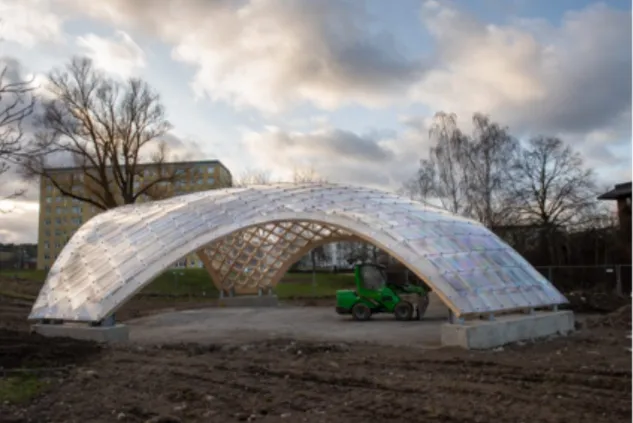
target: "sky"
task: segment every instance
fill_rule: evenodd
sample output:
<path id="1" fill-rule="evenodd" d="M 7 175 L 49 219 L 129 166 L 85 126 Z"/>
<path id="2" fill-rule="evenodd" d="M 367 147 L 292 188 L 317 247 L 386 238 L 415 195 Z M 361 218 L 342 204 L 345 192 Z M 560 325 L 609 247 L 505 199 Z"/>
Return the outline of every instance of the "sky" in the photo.
<path id="1" fill-rule="evenodd" d="M 44 81 L 47 72 L 68 62 L 75 54 L 91 57 L 96 66 L 117 78 L 142 77 L 160 93 L 172 126 L 172 156 L 220 160 L 237 176 L 249 170 L 267 170 L 274 179 L 288 180 L 295 168 L 310 168 L 329 181 L 396 190 L 412 176 L 429 149 L 428 124 L 437 111 L 457 113 L 460 125 L 467 129 L 473 112 L 487 113 L 521 139 L 536 135 L 559 136 L 580 152 L 605 186 L 631 180 L 631 2 L 620 0 L 597 2 L 582 0 L 321 0 L 0 0 L 0 61 L 15 72 Z M 0 242 L 35 242 L 37 237 L 38 188 L 31 184 L 23 200 L 0 205 L 11 213 L 0 213 Z M 19 184 L 14 178 L 0 183 L 0 195 Z"/>

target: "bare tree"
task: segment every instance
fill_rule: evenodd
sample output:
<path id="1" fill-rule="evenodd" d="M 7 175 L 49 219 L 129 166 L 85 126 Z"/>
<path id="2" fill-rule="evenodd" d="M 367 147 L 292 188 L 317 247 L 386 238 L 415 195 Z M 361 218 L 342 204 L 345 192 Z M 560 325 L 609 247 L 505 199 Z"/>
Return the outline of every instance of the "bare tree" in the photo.
<path id="1" fill-rule="evenodd" d="M 250 169 L 241 173 L 238 177 L 233 180 L 233 187 L 244 187 L 252 185 L 267 185 L 271 184 L 271 172 L 267 170 L 257 169 Z"/>
<path id="2" fill-rule="evenodd" d="M 519 148 L 519 143 L 510 135 L 508 128 L 491 121 L 489 117 L 476 112 L 473 116 L 474 131 L 471 140 L 467 145 L 468 149 L 464 157 L 466 161 L 465 166 L 468 176 L 466 195 L 472 215 L 483 224 L 490 228 L 509 223 L 513 208 L 510 201 L 506 181 L 512 158 Z"/>
<path id="3" fill-rule="evenodd" d="M 25 80 L 11 81 L 7 79 L 8 66 L 4 66 L 0 72 L 0 176 L 6 173 L 10 168 L 10 163 L 14 163 L 22 157 L 24 153 L 23 136 L 24 138 L 23 126 L 24 122 L 33 112 L 36 100 L 33 94 L 34 87 L 32 84 L 33 80 Z M 25 190 L 16 191 L 4 199 L 9 199 L 17 197 L 23 194 Z"/>
<path id="4" fill-rule="evenodd" d="M 414 200 L 420 201 L 425 203 L 430 201 L 434 198 L 436 190 L 435 190 L 437 181 L 435 164 L 428 159 L 422 159 L 420 162 L 420 166 L 414 177 L 404 183 L 402 187 L 398 191 L 399 194 L 404 195 Z"/>
<path id="5" fill-rule="evenodd" d="M 109 209 L 125 204 L 135 203 L 142 195 L 154 199 L 167 197 L 175 182 L 187 176 L 189 169 L 172 167 L 166 164 L 169 149 L 162 139 L 171 128 L 158 94 L 144 81 L 132 78 L 122 83 L 95 69 L 90 59 L 75 57 L 64 68 L 51 71 L 48 76 L 48 88 L 53 98 L 43 102 L 43 114 L 38 124 L 40 130 L 29 145 L 30 149 L 44 150 L 47 154 L 34 156 L 22 164 L 27 176 L 36 177 L 49 182 L 63 195 L 92 205 L 100 209 Z M 65 172 L 63 177 L 49 166 L 51 161 L 60 157 L 65 160 L 71 159 L 76 171 L 72 173 Z"/>
<path id="6" fill-rule="evenodd" d="M 469 139 L 457 126 L 456 115 L 440 112 L 435 115 L 429 134 L 430 139 L 433 145 L 429 150 L 429 158 L 421 160 L 418 172 L 414 179 L 405 184 L 404 191 L 410 195 L 424 200 L 431 199 L 439 201 L 441 207 L 454 213 L 467 215 L 471 212 L 468 200 L 468 166 L 467 157 L 469 146 Z"/>
<path id="7" fill-rule="evenodd" d="M 426 202 L 439 202 L 441 207 L 454 213 L 474 218 L 491 228 L 509 222 L 512 208 L 507 187 L 505 182 L 513 155 L 519 147 L 518 143 L 510 134 L 508 129 L 494 122 L 486 115 L 475 113 L 472 118 L 473 128 L 473 135 L 467 135 L 458 128 L 456 115 L 442 112 L 436 114 L 429 135 L 433 143 L 427 159 L 420 160 L 420 166 L 415 177 L 405 183 L 401 191 L 414 199 Z"/>
<path id="8" fill-rule="evenodd" d="M 323 183 L 327 182 L 327 178 L 320 176 L 313 167 L 305 168 L 299 168 L 295 167 L 293 170 L 293 177 L 292 179 L 294 183 Z"/>
<path id="9" fill-rule="evenodd" d="M 581 224 L 594 216 L 596 201 L 596 187 L 592 171 L 584 168 L 583 161 L 579 153 L 575 152 L 561 140 L 557 138 L 539 136 L 531 139 L 527 147 L 517 152 L 513 161 L 509 181 L 513 199 L 519 217 L 526 223 L 535 225 L 540 228 L 541 249 L 548 252 L 549 263 L 559 262 L 557 241 L 562 233 L 567 232 L 569 226 Z"/>
<path id="10" fill-rule="evenodd" d="M 539 136 L 530 140 L 528 146 L 517 153 L 512 163 L 511 182 L 513 199 L 519 212 L 528 221 L 546 226 L 559 227 L 572 223 L 579 223 L 596 204 L 596 186 L 591 169 L 585 169 L 581 155 L 557 138 Z"/>

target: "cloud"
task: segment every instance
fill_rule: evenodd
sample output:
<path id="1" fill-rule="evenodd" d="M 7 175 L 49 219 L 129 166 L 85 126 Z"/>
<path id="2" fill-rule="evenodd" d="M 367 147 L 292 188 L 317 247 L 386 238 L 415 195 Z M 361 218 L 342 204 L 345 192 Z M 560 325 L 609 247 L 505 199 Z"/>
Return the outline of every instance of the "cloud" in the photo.
<path id="1" fill-rule="evenodd" d="M 64 41 L 64 37 L 62 27 L 63 18 L 48 0 L 0 0 L 0 39 L 15 42 L 30 48 L 42 43 L 60 43 Z"/>
<path id="2" fill-rule="evenodd" d="M 401 183 L 413 173 L 417 164 L 418 151 L 423 140 L 412 132 L 398 136 L 391 132 L 373 132 L 362 134 L 326 127 L 308 131 L 287 131 L 276 128 L 269 128 L 265 131 L 245 133 L 242 143 L 244 148 L 260 168 L 272 171 L 274 177 L 284 180 L 291 180 L 294 169 L 313 168 L 318 175 L 334 182 L 360 184 L 384 188 L 398 188 Z"/>
<path id="3" fill-rule="evenodd" d="M 167 150 L 167 161 L 189 161 L 202 160 L 204 155 L 202 146 L 200 144 L 197 140 L 187 137 L 180 137 L 171 132 L 160 138 L 160 140 L 166 144 Z M 145 151 L 151 151 L 154 149 L 148 145 L 149 148 Z"/>
<path id="4" fill-rule="evenodd" d="M 2 220 L 2 226 L 0 226 L 0 243 L 20 243 L 33 242 L 37 239 L 39 206 L 37 203 L 21 201 L 0 201 L 0 217 Z"/>
<path id="5" fill-rule="evenodd" d="M 126 78 L 135 75 L 140 69 L 145 67 L 145 54 L 143 50 L 132 38 L 128 33 L 119 30 L 115 32 L 114 36 L 110 38 L 98 36 L 94 34 L 88 34 L 77 38 L 77 45 L 82 49 L 84 54 L 91 58 L 94 62 L 96 66 L 112 74 Z"/>
<path id="6" fill-rule="evenodd" d="M 630 135 L 631 109 L 631 14 L 599 4 L 565 14 L 560 26 L 556 27 L 541 20 L 523 20 L 507 26 L 488 25 L 444 2 L 427 2 L 422 9 L 422 20 L 436 41 L 436 65 L 411 89 L 412 98 L 433 108 L 457 113 L 464 118 L 477 111 L 491 114 L 497 120 L 520 132 L 578 135 L 624 123 Z"/>
<path id="7" fill-rule="evenodd" d="M 0 99 L 0 121 L 8 120 L 0 130 L 0 151 L 3 145 L 12 147 L 6 147 L 4 157 L 0 157 L 0 196 L 0 200 L 11 196 L 18 192 L 24 192 L 22 199 L 33 200 L 37 199 L 37 190 L 33 191 L 21 177 L 18 172 L 17 166 L 7 160 L 6 154 L 18 150 L 13 142 L 17 141 L 24 144 L 34 130 L 34 114 L 25 116 L 20 122 L 14 121 L 8 117 L 29 107 L 31 99 L 28 93 L 21 95 L 10 95 L 4 94 Z M 23 82 L 27 84 L 23 88 L 31 87 L 35 89 L 35 85 L 29 85 L 30 79 L 20 62 L 13 57 L 3 56 L 0 60 L 0 68 L 3 72 L 2 87 L 11 84 L 17 84 Z M 21 129 L 22 138 L 19 137 Z"/>
<path id="8" fill-rule="evenodd" d="M 306 101 L 325 109 L 333 109 L 342 105 L 358 103 L 372 106 L 383 105 L 405 91 L 409 84 L 418 78 L 422 68 L 420 63 L 400 53 L 396 43 L 389 34 L 371 32 L 370 16 L 358 2 L 348 1 L 330 2 L 291 0 L 252 0 L 247 2 L 221 1 L 165 1 L 160 9 L 148 0 L 80 3 L 76 0 L 62 0 L 63 4 L 99 19 L 105 19 L 115 24 L 144 30 L 161 38 L 174 46 L 173 57 L 197 68 L 192 86 L 197 93 L 241 107 L 253 107 L 269 112 L 279 112 Z"/>

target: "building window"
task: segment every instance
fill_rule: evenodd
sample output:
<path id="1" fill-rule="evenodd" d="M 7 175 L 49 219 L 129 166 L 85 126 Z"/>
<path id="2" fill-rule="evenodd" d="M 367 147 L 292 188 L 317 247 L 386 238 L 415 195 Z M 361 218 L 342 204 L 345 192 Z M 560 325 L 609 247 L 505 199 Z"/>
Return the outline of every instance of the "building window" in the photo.
<path id="1" fill-rule="evenodd" d="M 204 182 L 205 181 L 201 178 L 200 178 L 195 182 L 199 185 L 202 185 Z"/>
<path id="2" fill-rule="evenodd" d="M 50 197 L 46 197 L 46 203 L 50 203 L 49 204 L 52 202 L 52 198 Z"/>
<path id="3" fill-rule="evenodd" d="M 82 209 L 81 207 L 75 206 L 72 208 L 72 212 L 75 214 L 81 214 L 83 210 Z"/>
<path id="4" fill-rule="evenodd" d="M 44 245 L 44 249 L 49 249 L 49 242 L 44 242 L 43 247 Z"/>
<path id="5" fill-rule="evenodd" d="M 210 177 L 207 179 L 207 183 L 209 184 L 213 184 L 215 183 L 215 179 L 214 177 Z"/>
<path id="6" fill-rule="evenodd" d="M 57 225 L 61 225 L 62 221 L 61 218 L 56 218 L 55 221 Z"/>
<path id="7" fill-rule="evenodd" d="M 57 208 L 56 206 L 56 214 L 62 214 L 62 208 L 58 206 Z"/>
<path id="8" fill-rule="evenodd" d="M 215 172 L 215 166 L 209 166 L 207 169 L 207 173 L 209 173 L 210 174 Z"/>
<path id="9" fill-rule="evenodd" d="M 46 191 L 49 193 L 50 193 L 54 190 L 53 189 L 52 185 L 47 185 L 46 187 Z"/>
<path id="10" fill-rule="evenodd" d="M 49 254 L 45 254 L 44 257 L 45 260 L 49 260 L 50 259 L 50 255 Z"/>
<path id="11" fill-rule="evenodd" d="M 57 196 L 55 201 L 58 203 L 62 202 L 62 198 L 61 196 Z"/>
<path id="12" fill-rule="evenodd" d="M 51 223 L 51 219 L 45 219 L 44 223 L 46 224 L 44 225 L 50 225 Z"/>

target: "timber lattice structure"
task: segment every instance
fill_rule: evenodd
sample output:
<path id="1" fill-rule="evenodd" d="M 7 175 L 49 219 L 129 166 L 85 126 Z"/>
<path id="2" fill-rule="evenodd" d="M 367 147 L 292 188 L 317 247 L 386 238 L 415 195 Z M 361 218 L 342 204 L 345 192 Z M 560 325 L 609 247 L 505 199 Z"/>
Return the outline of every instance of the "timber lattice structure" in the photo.
<path id="1" fill-rule="evenodd" d="M 86 222 L 72 237 L 53 265 L 28 318 L 32 320 L 48 319 L 95 322 L 106 318 L 152 280 L 178 260 L 194 252 L 198 254 L 219 290 L 241 294 L 273 289 L 293 262 L 318 245 L 343 240 L 359 240 L 371 243 L 390 254 L 428 284 L 456 316 L 518 310 L 557 305 L 568 301 L 547 280 L 513 249 L 479 223 L 390 193 L 367 188 L 333 184 L 279 184 L 274 185 L 204 191 L 149 203 L 124 206 L 103 213 Z"/>

